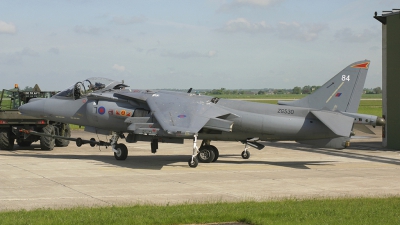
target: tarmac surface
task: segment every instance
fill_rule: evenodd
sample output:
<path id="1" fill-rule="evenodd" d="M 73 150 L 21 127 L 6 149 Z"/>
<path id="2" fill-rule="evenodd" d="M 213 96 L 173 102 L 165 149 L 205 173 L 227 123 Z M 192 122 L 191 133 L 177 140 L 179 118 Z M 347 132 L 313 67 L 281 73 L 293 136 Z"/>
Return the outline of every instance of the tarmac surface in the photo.
<path id="1" fill-rule="evenodd" d="M 29 147 L 22 148 L 16 145 L 13 151 L 0 150 L 0 211 L 11 210 L 45 208 L 66 208 L 80 206 L 105 206 L 135 204 L 166 204 L 212 202 L 219 201 L 266 200 L 286 198 L 311 198 L 371 196 L 400 196 L 400 151 L 384 150 L 381 144 L 381 126 L 373 129 L 378 134 L 368 139 L 353 140 L 349 148 L 342 150 L 315 148 L 293 142 L 262 142 L 267 146 L 262 150 L 251 149 L 251 159 L 242 159 L 240 155 L 245 145 L 238 142 L 212 142 L 220 151 L 220 158 L 215 163 L 200 163 L 197 168 L 190 168 L 187 162 L 191 155 L 192 141 L 185 141 L 184 145 L 160 143 L 157 154 L 150 153 L 150 142 L 127 143 L 129 154 L 126 161 L 116 161 L 110 148 L 85 146 L 77 147 L 72 141 L 68 147 L 56 148 L 52 151 L 41 151 L 38 142 Z M 92 137 L 97 138 L 95 134 L 78 131 L 73 131 L 72 136 L 88 139 Z M 106 136 L 100 136 L 100 140 L 106 140 Z"/>

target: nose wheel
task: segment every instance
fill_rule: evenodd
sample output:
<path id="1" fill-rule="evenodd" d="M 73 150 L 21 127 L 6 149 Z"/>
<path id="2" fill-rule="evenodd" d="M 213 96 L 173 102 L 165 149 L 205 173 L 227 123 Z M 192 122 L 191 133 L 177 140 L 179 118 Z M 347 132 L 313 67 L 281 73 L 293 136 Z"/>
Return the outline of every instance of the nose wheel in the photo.
<path id="1" fill-rule="evenodd" d="M 120 160 L 125 160 L 127 158 L 128 154 L 128 150 L 125 144 L 117 144 L 113 150 L 114 151 L 114 155 L 115 159 Z"/>

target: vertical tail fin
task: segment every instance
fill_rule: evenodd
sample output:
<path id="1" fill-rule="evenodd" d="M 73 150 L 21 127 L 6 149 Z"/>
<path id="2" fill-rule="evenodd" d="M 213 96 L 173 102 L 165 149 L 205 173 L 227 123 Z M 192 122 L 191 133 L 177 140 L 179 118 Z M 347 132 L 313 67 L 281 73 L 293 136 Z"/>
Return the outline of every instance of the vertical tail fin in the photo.
<path id="1" fill-rule="evenodd" d="M 359 105 L 370 62 L 368 59 L 363 61 L 355 62 L 344 69 L 327 82 L 314 92 L 306 97 L 295 101 L 279 101 L 278 104 L 285 105 L 309 108 L 324 109 L 335 111 L 349 112 L 356 113 Z"/>

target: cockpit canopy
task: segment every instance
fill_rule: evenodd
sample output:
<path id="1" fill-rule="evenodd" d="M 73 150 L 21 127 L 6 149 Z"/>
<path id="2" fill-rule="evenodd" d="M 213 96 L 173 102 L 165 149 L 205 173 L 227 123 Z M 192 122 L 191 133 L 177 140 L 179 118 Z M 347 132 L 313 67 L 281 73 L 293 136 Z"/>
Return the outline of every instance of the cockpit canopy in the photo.
<path id="1" fill-rule="evenodd" d="M 118 90 L 126 88 L 124 87 L 129 87 L 129 86 L 120 81 L 117 81 L 106 78 L 98 77 L 94 77 L 86 79 L 84 81 L 80 81 L 71 86 L 55 95 L 57 97 L 73 97 L 76 99 L 89 94 L 90 93 L 95 93 L 107 91 Z"/>

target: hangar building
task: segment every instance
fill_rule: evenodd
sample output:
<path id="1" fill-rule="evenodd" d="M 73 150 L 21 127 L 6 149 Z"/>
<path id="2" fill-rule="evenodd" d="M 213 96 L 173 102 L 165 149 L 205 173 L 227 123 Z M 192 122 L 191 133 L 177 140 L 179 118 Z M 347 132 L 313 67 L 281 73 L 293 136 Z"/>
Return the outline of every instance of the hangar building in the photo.
<path id="1" fill-rule="evenodd" d="M 382 98 L 382 115 L 386 120 L 386 124 L 383 128 L 383 146 L 392 149 L 400 149 L 400 9 L 394 9 L 391 11 L 383 11 L 382 15 L 378 16 L 376 11 L 374 18 L 382 23 Z"/>

